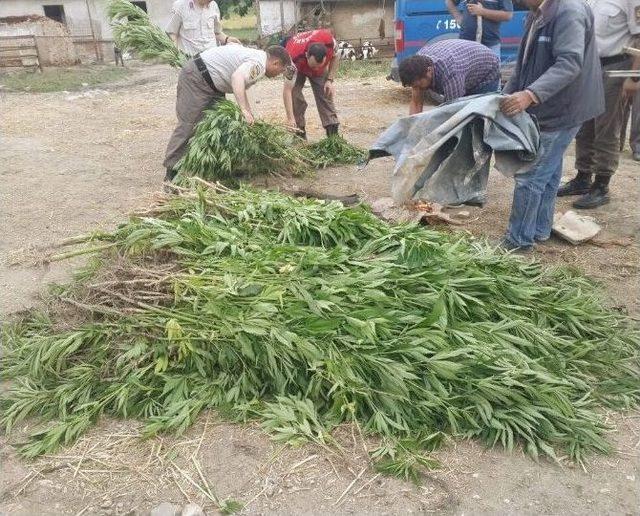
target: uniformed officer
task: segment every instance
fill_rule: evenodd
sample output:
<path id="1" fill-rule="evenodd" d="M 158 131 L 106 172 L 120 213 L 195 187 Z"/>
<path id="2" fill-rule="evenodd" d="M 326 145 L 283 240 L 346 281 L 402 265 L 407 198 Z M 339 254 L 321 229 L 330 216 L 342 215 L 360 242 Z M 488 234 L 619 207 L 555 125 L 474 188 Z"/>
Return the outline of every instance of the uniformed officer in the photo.
<path id="1" fill-rule="evenodd" d="M 283 94 L 286 113 L 289 125 L 298 127 L 302 137 L 306 139 L 306 125 L 305 116 L 307 105 L 302 91 L 306 80 L 309 79 L 315 99 L 321 122 L 328 136 L 338 134 L 339 122 L 334 102 L 335 90 L 334 83 L 339 66 L 339 55 L 337 51 L 337 43 L 329 30 L 325 29 L 312 30 L 314 31 L 303 32 L 293 36 L 285 41 L 285 47 L 293 62 L 293 67 L 287 71 Z"/>
<path id="2" fill-rule="evenodd" d="M 205 110 L 212 107 L 225 98 L 225 93 L 233 93 L 247 122 L 251 124 L 255 121 L 247 97 L 246 90 L 264 76 L 271 78 L 283 73 L 286 67 L 291 66 L 291 58 L 282 46 L 269 46 L 266 51 L 248 48 L 240 45 L 229 45 L 207 49 L 186 64 L 180 72 L 178 81 L 176 107 L 178 122 L 168 144 L 164 164 L 166 171 L 165 181 L 171 181 L 176 174 L 175 166 L 186 152 L 188 142 L 193 134 L 195 126 L 201 119 Z"/>
<path id="3" fill-rule="evenodd" d="M 226 35 L 222 30 L 220 10 L 216 2 L 212 0 L 176 0 L 173 4 L 171 12 L 171 18 L 166 28 L 166 32 L 170 35 L 179 48 L 191 57 L 196 55 L 208 48 L 229 43 L 241 43 L 237 38 Z"/>
<path id="4" fill-rule="evenodd" d="M 581 195 L 572 205 L 576 208 L 593 208 L 609 203 L 608 187 L 611 177 L 616 171 L 619 161 L 619 141 L 626 103 L 640 88 L 640 83 L 635 79 L 608 77 L 605 72 L 609 70 L 640 69 L 640 58 L 631 59 L 622 51 L 625 46 L 640 48 L 640 0 L 591 0 L 595 21 L 596 41 L 602 67 L 605 93 L 605 113 L 598 117 L 583 124 L 576 138 L 576 163 L 577 175 L 559 189 L 558 196 Z"/>

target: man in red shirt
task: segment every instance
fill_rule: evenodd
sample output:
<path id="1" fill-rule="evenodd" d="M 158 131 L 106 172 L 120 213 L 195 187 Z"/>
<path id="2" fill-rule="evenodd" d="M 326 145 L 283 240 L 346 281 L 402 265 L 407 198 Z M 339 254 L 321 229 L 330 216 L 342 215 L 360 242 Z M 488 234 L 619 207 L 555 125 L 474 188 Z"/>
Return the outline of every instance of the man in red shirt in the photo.
<path id="1" fill-rule="evenodd" d="M 298 128 L 302 137 L 306 139 L 306 131 L 305 114 L 307 106 L 302 90 L 307 78 L 310 81 L 321 121 L 328 136 L 338 134 L 339 123 L 333 99 L 335 95 L 335 86 L 334 82 L 339 65 L 339 55 L 337 51 L 337 44 L 331 32 L 326 28 L 300 33 L 286 40 L 285 47 L 292 59 L 293 65 L 285 74 L 285 82 L 283 95 L 286 113 L 289 124 Z"/>

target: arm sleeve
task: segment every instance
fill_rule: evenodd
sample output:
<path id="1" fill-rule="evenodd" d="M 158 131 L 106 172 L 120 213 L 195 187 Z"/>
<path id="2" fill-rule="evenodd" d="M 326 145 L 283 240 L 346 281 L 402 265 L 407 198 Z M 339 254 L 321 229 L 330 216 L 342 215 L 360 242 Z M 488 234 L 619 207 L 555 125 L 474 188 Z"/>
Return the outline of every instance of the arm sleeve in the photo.
<path id="1" fill-rule="evenodd" d="M 178 34 L 182 23 L 182 17 L 179 9 L 176 2 L 174 3 L 171 10 L 171 16 L 169 21 L 165 28 L 165 32 L 172 34 Z"/>
<path id="2" fill-rule="evenodd" d="M 628 6 L 629 10 L 627 14 L 628 24 L 629 29 L 632 35 L 640 34 L 640 0 L 628 0 Z"/>
<path id="3" fill-rule="evenodd" d="M 214 28 L 214 33 L 217 35 L 221 34 L 222 32 L 221 14 L 218 6 L 216 2 L 214 10 L 215 11 Z"/>
<path id="4" fill-rule="evenodd" d="M 555 62 L 537 80 L 526 88 L 531 90 L 542 103 L 555 95 L 578 77 L 582 68 L 584 60 L 586 27 L 588 22 L 586 13 L 573 11 L 561 28 L 557 25 L 551 37 L 552 53 Z"/>
<path id="5" fill-rule="evenodd" d="M 260 78 L 265 74 L 265 67 L 260 63 L 256 61 L 247 61 L 240 65 L 236 71 L 236 73 L 240 73 L 244 77 L 245 83 L 248 86 L 254 84 Z"/>
<path id="6" fill-rule="evenodd" d="M 297 77 L 297 68 L 295 65 L 291 65 L 286 68 L 283 74 L 285 82 L 286 83 L 290 85 L 294 85 L 296 83 Z"/>

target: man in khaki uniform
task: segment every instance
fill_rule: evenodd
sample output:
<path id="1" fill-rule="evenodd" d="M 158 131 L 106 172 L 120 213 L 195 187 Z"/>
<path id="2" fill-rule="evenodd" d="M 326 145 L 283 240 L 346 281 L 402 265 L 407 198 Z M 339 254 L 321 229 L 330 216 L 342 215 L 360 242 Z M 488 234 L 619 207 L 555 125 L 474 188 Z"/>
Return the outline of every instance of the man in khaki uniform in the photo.
<path id="1" fill-rule="evenodd" d="M 241 43 L 237 38 L 226 35 L 222 30 L 220 10 L 216 2 L 212 0 L 176 0 L 173 4 L 171 12 L 171 18 L 165 30 L 183 52 L 192 57 L 209 48 L 230 43 Z"/>
<path id="2" fill-rule="evenodd" d="M 176 174 L 175 166 L 186 152 L 189 139 L 193 134 L 195 126 L 201 119 L 205 110 L 212 107 L 225 98 L 225 93 L 233 93 L 247 122 L 252 125 L 254 119 L 247 96 L 246 90 L 254 84 L 262 77 L 275 77 L 283 73 L 286 67 L 291 66 L 291 59 L 285 49 L 279 46 L 268 47 L 266 51 L 248 48 L 238 45 L 227 45 L 206 50 L 187 63 L 182 69 L 178 78 L 176 109 L 178 124 L 173 133 L 168 144 L 164 164 L 166 171 L 165 181 L 171 181 Z"/>
<path id="3" fill-rule="evenodd" d="M 634 46 L 640 49 L 640 0 L 590 0 L 590 4 L 594 12 L 596 41 L 602 69 L 605 94 L 605 114 L 584 123 L 576 137 L 576 166 L 578 173 L 574 178 L 559 189 L 558 196 L 583 195 L 572 204 L 576 208 L 582 209 L 598 207 L 609 202 L 608 187 L 611 177 L 616 171 L 619 161 L 619 143 L 626 102 L 640 89 L 640 83 L 631 79 L 608 77 L 605 72 L 609 70 L 640 69 L 640 58 L 631 59 L 622 51 L 625 46 Z"/>

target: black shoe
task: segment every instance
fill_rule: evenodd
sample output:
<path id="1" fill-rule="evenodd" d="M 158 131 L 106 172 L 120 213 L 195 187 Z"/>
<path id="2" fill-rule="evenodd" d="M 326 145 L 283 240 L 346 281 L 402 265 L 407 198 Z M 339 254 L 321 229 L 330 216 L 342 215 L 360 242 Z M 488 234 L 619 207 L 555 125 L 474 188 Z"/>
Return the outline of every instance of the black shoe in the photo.
<path id="1" fill-rule="evenodd" d="M 171 182 L 175 178 L 177 174 L 176 170 L 171 168 L 167 168 L 164 180 L 166 182 Z"/>
<path id="2" fill-rule="evenodd" d="M 307 141 L 307 134 L 305 129 L 303 128 L 301 128 L 297 130 L 296 135 L 297 136 L 302 139 L 302 140 Z"/>
<path id="3" fill-rule="evenodd" d="M 333 124 L 325 127 L 327 137 L 331 136 L 338 135 L 339 124 Z"/>
<path id="4" fill-rule="evenodd" d="M 507 237 L 503 237 L 497 241 L 494 241 L 493 243 L 497 250 L 502 250 L 503 252 L 507 252 L 521 254 L 525 254 L 530 252 L 533 250 L 533 246 L 520 246 L 510 241 Z"/>
<path id="5" fill-rule="evenodd" d="M 572 179 L 560 187 L 557 194 L 558 197 L 568 196 L 575 195 L 580 195 L 589 194 L 592 184 L 591 180 L 586 180 L 575 178 Z"/>
<path id="6" fill-rule="evenodd" d="M 573 203 L 573 207 L 579 209 L 592 209 L 606 204 L 610 202 L 610 199 L 608 193 L 608 187 L 598 184 L 594 184 L 588 193 Z"/>

